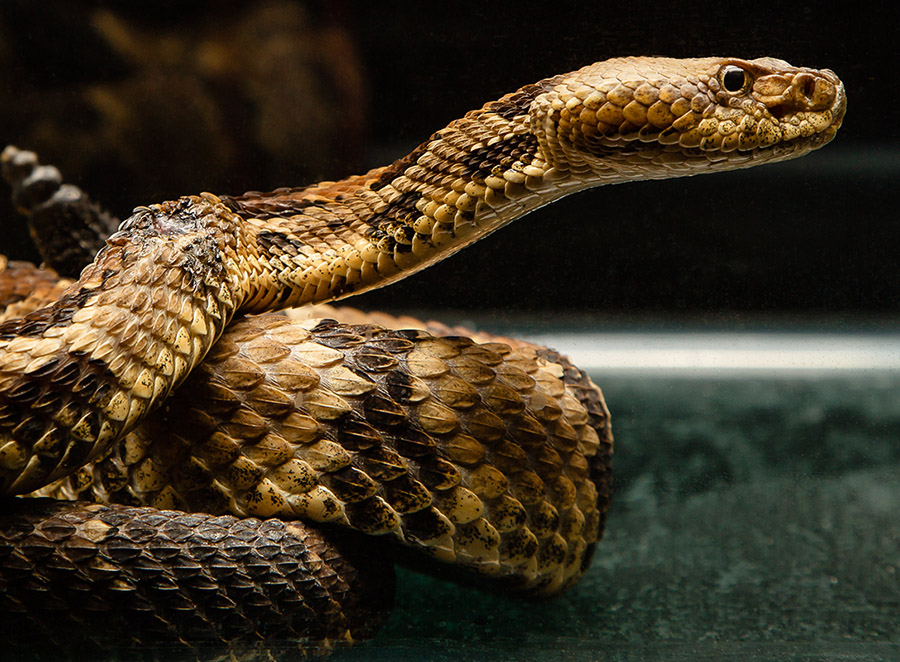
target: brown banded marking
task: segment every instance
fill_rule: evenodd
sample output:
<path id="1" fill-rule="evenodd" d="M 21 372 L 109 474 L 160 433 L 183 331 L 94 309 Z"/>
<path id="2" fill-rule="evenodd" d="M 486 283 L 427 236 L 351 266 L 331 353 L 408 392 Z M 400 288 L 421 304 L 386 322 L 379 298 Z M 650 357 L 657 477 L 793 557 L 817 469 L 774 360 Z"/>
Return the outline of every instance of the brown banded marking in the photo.
<path id="1" fill-rule="evenodd" d="M 535 98 L 552 88 L 556 81 L 565 77 L 559 76 L 554 78 L 549 78 L 534 84 L 524 86 L 520 90 L 506 95 L 498 100 L 485 105 L 484 110 L 496 114 L 506 120 L 513 120 L 518 117 L 527 115 L 531 105 Z"/>
<path id="2" fill-rule="evenodd" d="M 438 339 L 424 332 L 391 333 L 313 324 L 297 327 L 269 319 L 241 322 L 218 344 L 211 359 L 187 385 L 205 405 L 166 402 L 166 412 L 114 449 L 111 445 L 170 392 L 204 356 L 234 314 L 322 301 L 390 283 L 451 254 L 529 211 L 570 193 L 601 184 L 717 171 L 797 156 L 830 141 L 846 110 L 843 88 L 832 72 L 798 69 L 777 60 L 622 58 L 533 84 L 452 123 L 395 165 L 338 182 L 221 199 L 205 194 L 136 210 L 70 291 L 95 290 L 69 318 L 57 309 L 38 335 L 0 339 L 0 374 L 23 380 L 10 393 L 30 397 L 43 385 L 42 361 L 59 349 L 107 363 L 113 388 L 99 405 L 68 400 L 92 445 L 88 458 L 108 454 L 102 465 L 115 480 L 83 476 L 71 486 L 167 506 L 181 504 L 246 513 L 301 515 L 394 537 L 436 557 L 550 593 L 569 584 L 584 571 L 608 504 L 610 436 L 600 393 L 562 361 L 544 360 L 534 348 L 500 343 L 479 345 L 457 338 Z M 61 474 L 61 444 L 51 454 L 10 428 L 0 431 L 0 452 L 13 449 L 27 469 L 0 464 L 5 490 L 27 489 Z M 723 77 L 726 67 L 737 67 L 754 81 L 739 88 Z M 160 434 L 181 406 L 189 423 Z M 65 421 L 52 432 L 73 436 Z M 35 374 L 22 373 L 35 360 Z"/>
<path id="3" fill-rule="evenodd" d="M 302 523 L 192 514 L 120 505 L 77 504 L 30 499 L 18 500 L 14 511 L 0 513 L 2 572 L 0 576 L 0 604 L 4 620 L 4 642 L 15 653 L 69 659 L 75 650 L 79 656 L 108 657 L 111 649 L 182 651 L 198 656 L 249 659 L 270 657 L 264 643 L 276 636 L 296 646 L 301 656 L 325 654 L 336 647 L 371 637 L 390 609 L 395 584 L 390 558 L 337 534 L 326 534 Z M 48 585 L 53 587 L 53 598 L 48 600 Z"/>
<path id="4" fill-rule="evenodd" d="M 829 89 L 834 108 L 819 111 L 821 135 L 807 144 L 793 141 L 782 150 L 775 143 L 790 132 L 772 133 L 772 120 L 755 118 L 767 114 L 763 98 L 729 98 L 727 104 L 718 104 L 710 83 L 725 64 L 715 59 L 684 61 L 652 60 L 652 76 L 642 70 L 647 58 L 610 60 L 599 76 L 596 65 L 527 87 L 457 121 L 392 166 L 340 182 L 277 192 L 241 201 L 244 214 L 296 204 L 301 216 L 290 218 L 278 211 L 272 222 L 289 236 L 316 237 L 316 247 L 299 262 L 321 264 L 313 271 L 299 264 L 279 281 L 294 288 L 290 296 L 275 299 L 280 302 L 295 303 L 341 296 L 398 279 L 464 246 L 533 207 L 595 183 L 688 174 L 792 156 L 830 139 L 833 121 L 843 113 L 843 96 L 829 72 L 815 74 L 800 69 L 797 78 L 816 75 L 816 84 Z M 786 64 L 772 59 L 742 64 L 756 76 L 795 76 Z M 330 225 L 336 214 L 344 214 L 346 232 L 339 238 Z M 739 137 L 740 150 L 726 158 L 733 135 Z M 504 154 L 502 145 L 523 143 L 519 150 Z M 730 127 L 736 112 L 752 118 Z M 744 61 L 728 60 L 728 67 Z M 415 214 L 409 209 L 415 199 Z"/>
<path id="5" fill-rule="evenodd" d="M 291 218 L 300 214 L 306 209 L 315 208 L 325 208 L 334 201 L 331 197 L 308 195 L 306 187 L 295 188 L 283 187 L 267 193 L 252 191 L 239 196 L 223 196 L 223 201 L 229 209 L 242 218 L 247 219 L 260 217 L 271 218 Z"/>
<path id="6" fill-rule="evenodd" d="M 272 315 L 236 324 L 186 386 L 193 400 L 170 399 L 163 412 L 126 440 L 123 450 L 56 487 L 57 493 L 140 502 L 162 507 L 222 512 L 236 508 L 243 515 L 294 517 L 298 515 L 396 539 L 431 555 L 481 572 L 504 577 L 527 576 L 513 583 L 533 591 L 553 591 L 576 580 L 589 547 L 576 541 L 587 534 L 584 523 L 600 523 L 589 495 L 579 503 L 556 484 L 576 485 L 594 478 L 584 472 L 564 478 L 563 461 L 573 452 L 609 457 L 609 451 L 596 444 L 596 435 L 583 437 L 587 445 L 561 438 L 553 443 L 564 450 L 531 454 L 551 442 L 563 418 L 580 427 L 588 414 L 575 415 L 560 381 L 565 370 L 550 364 L 536 370 L 531 348 L 512 349 L 499 343 L 482 348 L 463 338 L 437 338 L 420 331 L 387 331 L 380 327 L 313 321 L 301 330 Z M 498 387 L 518 393 L 519 409 L 537 407 L 528 426 L 520 415 L 507 421 L 490 412 Z M 422 361 L 427 356 L 445 367 L 419 379 L 401 367 L 409 360 Z M 490 471 L 502 481 L 492 489 L 484 489 Z M 593 420 L 598 430 L 608 430 L 608 421 Z M 504 550 L 516 551 L 512 563 L 507 562 Z M 460 377 L 475 377 L 475 389 Z M 556 414 L 546 415 L 554 401 Z M 486 435 L 484 425 L 496 426 Z"/>
<path id="7" fill-rule="evenodd" d="M 70 325 L 74 313 L 86 306 L 90 298 L 98 294 L 98 289 L 83 287 L 78 289 L 70 288 L 61 294 L 58 300 L 45 307 L 29 313 L 21 318 L 14 318 L 0 325 L 0 340 L 10 340 L 16 337 L 38 337 L 44 335 L 48 329 Z M 107 272 L 100 277 L 109 277 L 112 272 Z"/>

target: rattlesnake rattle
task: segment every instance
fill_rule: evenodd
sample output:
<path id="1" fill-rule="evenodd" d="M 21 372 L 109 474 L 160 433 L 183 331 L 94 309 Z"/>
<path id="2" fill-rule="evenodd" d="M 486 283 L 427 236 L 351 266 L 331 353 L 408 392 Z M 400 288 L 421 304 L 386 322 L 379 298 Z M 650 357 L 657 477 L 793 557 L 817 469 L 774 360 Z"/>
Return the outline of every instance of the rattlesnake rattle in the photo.
<path id="1" fill-rule="evenodd" d="M 801 156 L 833 139 L 847 108 L 843 85 L 831 71 L 800 68 L 775 60 L 632 58 L 612 59 L 527 86 L 457 120 L 392 165 L 338 182 L 231 197 L 203 194 L 136 209 L 74 282 L 49 305 L 0 324 L 0 485 L 8 495 L 34 492 L 200 511 L 210 516 L 93 506 L 78 511 L 44 502 L 7 501 L 2 548 L 6 590 L 24 587 L 4 625 L 34 623 L 26 596 L 50 590 L 36 578 L 39 557 L 52 559 L 50 574 L 82 580 L 115 577 L 105 588 L 138 596 L 151 634 L 129 631 L 130 641 L 223 642 L 227 655 L 258 648 L 274 631 L 319 651 L 370 634 L 374 608 L 352 590 L 355 580 L 369 599 L 391 582 L 366 578 L 382 552 L 357 552 L 349 570 L 315 571 L 357 544 L 324 548 L 326 535 L 292 522 L 235 519 L 223 515 L 309 520 L 368 533 L 471 574 L 526 593 L 552 595 L 573 584 L 587 568 L 609 507 L 611 434 L 600 390 L 557 353 L 516 341 L 482 343 L 428 329 L 399 331 L 370 325 L 253 314 L 295 306 L 311 306 L 391 283 L 459 250 L 522 215 L 567 194 L 603 184 L 716 172 Z M 140 541 L 176 560 L 169 602 L 145 591 L 148 577 L 127 578 L 111 561 L 137 558 L 149 577 L 170 571 Z M 252 569 L 268 564 L 263 589 L 247 587 L 247 569 L 235 569 L 234 540 Z M 253 611 L 261 601 L 275 606 L 280 626 L 259 626 Z M 89 609 L 78 609 L 77 601 L 53 612 L 81 624 Z M 276 541 L 315 559 L 287 561 L 274 550 Z M 239 613 L 250 631 L 241 635 L 225 615 Z M 242 588 L 219 588 L 216 567 Z M 87 630 L 116 630 L 108 616 Z M 240 592 L 255 595 L 249 607 L 235 601 Z M 203 529 L 199 542 L 189 542 L 192 525 Z M 65 625 L 53 621 L 43 632 L 62 632 Z M 292 621 L 289 605 L 306 615 Z M 74 561 L 80 549 L 87 571 Z M 188 628 L 176 616 L 189 611 Z"/>

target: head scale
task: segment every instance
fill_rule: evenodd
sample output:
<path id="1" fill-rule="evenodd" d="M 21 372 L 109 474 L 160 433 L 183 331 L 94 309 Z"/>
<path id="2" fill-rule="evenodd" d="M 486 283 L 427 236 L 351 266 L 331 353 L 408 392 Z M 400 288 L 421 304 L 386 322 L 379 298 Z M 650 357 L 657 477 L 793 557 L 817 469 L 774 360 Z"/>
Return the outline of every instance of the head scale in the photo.
<path id="1" fill-rule="evenodd" d="M 799 156 L 832 140 L 840 125 L 847 105 L 843 84 L 832 71 L 797 68 L 777 59 L 744 60 L 733 58 L 679 59 L 636 57 L 610 60 L 543 81 L 529 108 L 531 130 L 537 137 L 544 157 L 557 174 L 579 177 L 599 183 L 668 177 L 741 167 Z"/>

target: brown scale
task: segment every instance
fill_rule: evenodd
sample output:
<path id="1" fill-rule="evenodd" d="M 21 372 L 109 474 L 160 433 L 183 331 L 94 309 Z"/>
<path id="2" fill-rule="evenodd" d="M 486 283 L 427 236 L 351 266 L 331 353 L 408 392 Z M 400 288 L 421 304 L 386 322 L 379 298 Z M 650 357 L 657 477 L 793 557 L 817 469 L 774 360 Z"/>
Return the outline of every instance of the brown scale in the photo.
<path id="1" fill-rule="evenodd" d="M 5 257 L 0 257 L 0 292 L 3 298 L 0 302 L 0 322 L 19 317 L 58 299 L 70 284 L 70 280 L 60 278 L 55 271 L 40 269 L 27 262 L 8 261 Z"/>
<path id="2" fill-rule="evenodd" d="M 379 327 L 316 322 L 299 329 L 276 315 L 239 321 L 182 388 L 192 399 L 171 398 L 161 411 L 127 439 L 121 450 L 54 488 L 54 493 L 217 513 L 231 511 L 242 515 L 300 517 L 329 522 L 396 539 L 438 558 L 501 577 L 524 576 L 512 583 L 534 591 L 554 591 L 576 580 L 598 535 L 601 518 L 586 461 L 574 458 L 599 455 L 601 482 L 607 482 L 611 440 L 605 411 L 590 435 L 585 431 L 588 415 L 564 381 L 565 366 L 537 362 L 533 349 L 524 345 L 514 350 L 504 343 L 475 344 L 466 338 L 433 336 L 423 331 L 392 332 Z M 558 427 L 568 417 L 573 423 Z"/>
<path id="3" fill-rule="evenodd" d="M 110 505 L 106 506 L 22 499 L 15 509 L 0 514 L 0 610 L 3 614 L 4 644 L 22 655 L 44 654 L 53 659 L 105 657 L 112 653 L 131 658 L 138 651 L 147 656 L 186 649 L 199 659 L 211 659 L 217 654 L 233 659 L 265 659 L 267 654 L 266 642 L 277 638 L 302 653 L 320 653 L 369 637 L 385 618 L 392 601 L 394 578 L 390 561 L 383 554 L 340 536 L 325 537 L 304 523 L 194 514 Z"/>
<path id="4" fill-rule="evenodd" d="M 57 493 L 246 515 L 297 517 L 354 528 L 532 592 L 551 593 L 569 585 L 585 571 L 609 503 L 611 438 L 601 394 L 585 376 L 552 352 L 515 342 L 441 336 L 443 329 L 390 331 L 375 327 L 311 321 L 297 325 L 278 317 L 245 318 L 226 329 L 233 316 L 321 302 L 393 282 L 462 248 L 530 211 L 573 192 L 604 184 L 732 169 L 801 155 L 832 140 L 847 108 L 843 87 L 833 72 L 796 68 L 780 60 L 716 58 L 680 60 L 638 57 L 609 60 L 520 89 L 450 124 L 395 164 L 340 182 L 233 197 L 199 195 L 137 209 L 57 303 L 0 326 L 0 484 L 6 494 L 25 493 L 96 459 L 54 488 Z"/>

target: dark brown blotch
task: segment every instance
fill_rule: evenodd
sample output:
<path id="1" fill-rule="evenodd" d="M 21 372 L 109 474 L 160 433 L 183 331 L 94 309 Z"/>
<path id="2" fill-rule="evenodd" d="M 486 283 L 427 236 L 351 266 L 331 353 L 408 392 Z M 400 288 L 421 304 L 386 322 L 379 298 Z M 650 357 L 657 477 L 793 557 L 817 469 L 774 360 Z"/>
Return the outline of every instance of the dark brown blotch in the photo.
<path id="1" fill-rule="evenodd" d="M 359 420 L 349 417 L 344 417 L 337 423 L 337 440 L 340 445 L 347 450 L 352 451 L 360 451 L 381 446 L 383 440 L 380 433 L 373 427 L 364 421 Z"/>
<path id="2" fill-rule="evenodd" d="M 436 540 L 452 532 L 451 526 L 439 513 L 434 507 L 429 507 L 422 510 L 403 516 L 403 528 L 407 535 L 414 540 L 425 541 Z"/>
<path id="3" fill-rule="evenodd" d="M 421 197 L 421 192 L 411 191 L 401 195 L 382 210 L 363 219 L 370 227 L 370 231 L 375 230 L 384 231 L 387 226 L 400 225 L 411 230 L 407 237 L 408 241 L 412 240 L 412 230 L 409 226 L 412 219 L 416 218 L 421 214 L 415 206 Z"/>
<path id="4" fill-rule="evenodd" d="M 395 517 L 385 502 L 375 497 L 371 497 L 357 503 L 350 503 L 345 506 L 345 511 L 351 526 L 364 533 L 380 533 L 394 526 L 396 522 Z"/>
<path id="5" fill-rule="evenodd" d="M 434 455 L 437 447 L 435 440 L 423 431 L 409 427 L 405 428 L 397 431 L 396 430 L 391 438 L 393 440 L 396 450 L 403 456 L 407 458 L 422 458 Z"/>
<path id="6" fill-rule="evenodd" d="M 446 490 L 458 484 L 462 478 L 459 470 L 450 462 L 438 457 L 431 457 L 422 462 L 419 473 L 420 480 L 432 490 Z"/>
<path id="7" fill-rule="evenodd" d="M 378 348 L 393 354 L 400 354 L 410 352 L 415 346 L 414 341 L 422 335 L 422 331 L 415 329 L 404 329 L 402 330 L 385 330 L 381 335 L 374 337 L 370 340 L 370 346 Z"/>
<path id="8" fill-rule="evenodd" d="M 527 114 L 530 106 L 536 97 L 544 92 L 551 87 L 550 81 L 546 80 L 530 84 L 513 93 L 507 95 L 496 101 L 489 103 L 484 110 L 495 113 L 504 119 L 511 120 L 516 117 Z"/>
<path id="9" fill-rule="evenodd" d="M 377 191 L 391 183 L 408 168 L 416 163 L 421 156 L 428 150 L 428 144 L 434 140 L 440 139 L 440 133 L 434 133 L 427 141 L 421 144 L 408 154 L 382 170 L 378 177 L 371 185 L 372 190 Z"/>
<path id="10" fill-rule="evenodd" d="M 379 429 L 392 428 L 406 423 L 407 419 L 407 415 L 404 409 L 398 404 L 391 399 L 377 392 L 373 392 L 366 396 L 364 402 L 364 407 L 365 417 L 367 421 Z"/>
<path id="11" fill-rule="evenodd" d="M 387 502 L 399 513 L 409 513 L 422 510 L 432 504 L 432 496 L 428 489 L 421 483 L 404 474 L 393 480 L 386 482 L 382 486 Z"/>
<path id="12" fill-rule="evenodd" d="M 530 134 L 510 135 L 505 139 L 493 144 L 475 149 L 462 160 L 463 168 L 462 175 L 471 177 L 477 181 L 482 181 L 493 173 L 496 168 L 504 170 L 510 167 L 517 161 L 528 163 L 532 161 L 538 149 L 538 145 L 536 137 Z"/>
<path id="13" fill-rule="evenodd" d="M 357 457 L 359 467 L 376 480 L 383 482 L 391 481 L 408 473 L 408 467 L 405 461 L 395 450 L 382 446 L 375 446 L 368 449 L 362 450 Z"/>
<path id="14" fill-rule="evenodd" d="M 398 363 L 397 359 L 388 353 L 370 345 L 366 345 L 352 356 L 351 362 L 354 367 L 367 373 L 377 373 L 386 371 L 391 369 L 397 367 Z"/>
<path id="15" fill-rule="evenodd" d="M 28 416 L 12 429 L 12 436 L 17 442 L 26 444 L 30 447 L 34 445 L 41 437 L 46 429 L 46 422 L 35 416 Z"/>
<path id="16" fill-rule="evenodd" d="M 351 466 L 335 472 L 322 474 L 321 481 L 334 493 L 337 498 L 346 503 L 356 503 L 374 495 L 378 485 L 362 471 Z"/>
<path id="17" fill-rule="evenodd" d="M 276 231 L 262 230 L 257 236 L 257 243 L 262 253 L 274 255 L 287 255 L 295 258 L 299 253 L 299 249 L 303 244 L 298 240 Z"/>
<path id="18" fill-rule="evenodd" d="M 239 196 L 230 196 L 222 198 L 228 209 L 243 219 L 258 218 L 290 218 L 303 212 L 303 210 L 315 207 L 325 209 L 331 204 L 331 200 L 302 195 L 308 189 L 304 187 L 295 188 L 283 187 L 267 193 L 255 191 L 250 191 Z"/>
<path id="19" fill-rule="evenodd" d="M 43 335 L 46 330 L 52 327 L 68 326 L 76 312 L 85 306 L 88 300 L 97 293 L 97 290 L 82 287 L 78 290 L 65 293 L 58 301 L 51 305 L 33 312 L 22 318 L 10 320 L 0 325 L 0 340 L 11 340 L 17 336 L 36 337 Z"/>
<path id="20" fill-rule="evenodd" d="M 413 378 L 409 373 L 403 370 L 398 369 L 390 371 L 385 380 L 385 385 L 388 395 L 397 402 L 403 404 L 409 404 L 413 391 Z"/>
<path id="21" fill-rule="evenodd" d="M 337 323 L 333 320 L 323 320 L 313 329 L 312 334 L 315 341 L 321 344 L 335 349 L 344 350 L 359 346 L 366 340 L 363 336 L 355 332 L 351 327 Z"/>

